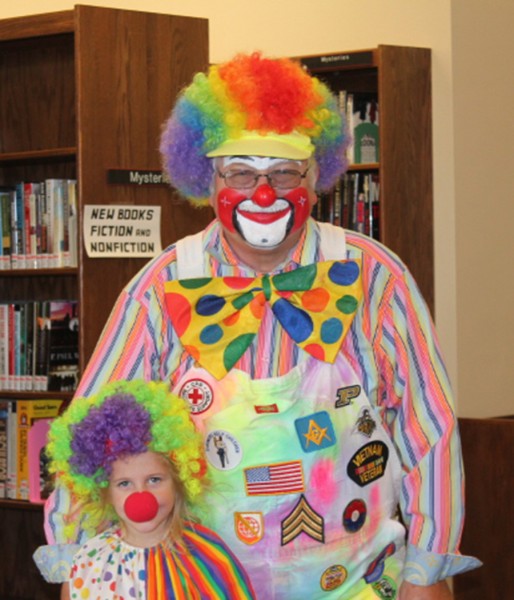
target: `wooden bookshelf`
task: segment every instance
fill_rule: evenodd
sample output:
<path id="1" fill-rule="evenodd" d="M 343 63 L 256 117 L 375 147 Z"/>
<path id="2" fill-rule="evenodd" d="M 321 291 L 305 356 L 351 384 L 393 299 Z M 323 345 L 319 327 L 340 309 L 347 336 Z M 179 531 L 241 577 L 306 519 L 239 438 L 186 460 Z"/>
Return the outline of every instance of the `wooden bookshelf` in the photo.
<path id="1" fill-rule="evenodd" d="M 309 71 L 323 81 L 335 92 L 345 90 L 355 93 L 372 93 L 377 95 L 379 107 L 380 164 L 350 165 L 350 171 L 377 171 L 380 178 L 380 241 L 397 253 L 405 262 L 413 274 L 430 309 L 434 315 L 433 207 L 431 85 L 431 54 L 430 49 L 382 45 L 372 49 L 296 57 Z"/>
<path id="2" fill-rule="evenodd" d="M 512 474 L 512 451 L 514 444 L 514 415 L 491 418 L 459 418 L 465 476 L 466 518 L 462 538 L 461 553 L 476 557 L 484 564 L 479 568 L 462 574 L 454 578 L 453 589 L 456 600 L 490 600 L 514 598 L 514 523 L 512 519 L 511 501 L 514 494 L 514 478 Z"/>
<path id="3" fill-rule="evenodd" d="M 79 234 L 79 265 L 77 269 L 25 269 L 17 271 L 0 271 L 0 301 L 70 298 L 79 300 L 79 347 L 81 368 L 85 367 L 119 291 L 148 259 L 144 258 L 89 258 L 84 249 L 80 230 L 82 212 L 87 204 L 150 206 L 161 206 L 161 235 L 163 248 L 179 238 L 202 228 L 212 217 L 210 210 L 194 210 L 166 185 L 114 185 L 107 182 L 107 172 L 112 169 L 160 170 L 159 141 L 162 124 L 168 115 L 178 91 L 191 80 L 192 75 L 208 66 L 208 23 L 206 19 L 77 5 L 72 10 L 0 20 L 0 186 L 12 185 L 19 181 L 38 181 L 47 178 L 76 178 L 78 182 Z M 0 504 L 0 529 L 2 533 L 0 553 L 0 598 L 43 600 L 59 597 L 59 586 L 45 584 L 32 561 L 32 552 L 44 542 L 42 509 L 26 502 L 2 500 Z M 41 397 L 39 393 L 15 393 L 0 391 L 2 398 Z"/>
<path id="4" fill-rule="evenodd" d="M 79 225 L 79 265 L 77 269 L 0 271 L 0 301 L 44 299 L 63 297 L 80 300 L 80 365 L 85 367 L 119 291 L 146 262 L 146 258 L 91 259 L 83 248 L 80 219 L 87 204 L 162 206 L 162 247 L 205 226 L 212 217 L 210 209 L 193 209 L 166 185 L 116 185 L 106 182 L 109 169 L 159 170 L 158 140 L 163 123 L 180 88 L 191 80 L 192 74 L 208 67 L 208 23 L 203 19 L 77 5 L 72 10 L 0 21 L 0 185 L 11 185 L 18 181 L 36 181 L 51 177 L 78 179 Z M 431 143 L 430 50 L 382 46 L 373 50 L 343 53 L 340 60 L 323 61 L 321 56 L 302 57 L 303 62 L 334 89 L 373 90 L 378 93 L 380 112 L 381 163 L 354 167 L 360 170 L 379 170 L 381 190 L 381 240 L 407 261 L 429 305 L 433 309 L 432 170 Z M 3 500 L 0 504 L 0 529 L 3 543 L 0 550 L 0 599 L 47 600 L 59 597 L 59 586 L 44 584 L 32 560 L 33 550 L 44 542 L 42 508 L 25 502 Z M 10 397 L 9 392 L 0 392 L 0 397 Z"/>

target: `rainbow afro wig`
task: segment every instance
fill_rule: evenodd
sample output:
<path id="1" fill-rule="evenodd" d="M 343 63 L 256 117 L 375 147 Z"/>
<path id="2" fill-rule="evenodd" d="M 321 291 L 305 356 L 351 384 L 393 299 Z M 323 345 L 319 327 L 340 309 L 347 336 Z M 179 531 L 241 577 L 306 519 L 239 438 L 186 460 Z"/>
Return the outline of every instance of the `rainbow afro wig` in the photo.
<path id="1" fill-rule="evenodd" d="M 165 170 L 173 186 L 194 203 L 205 204 L 210 195 L 213 175 L 212 157 L 226 155 L 257 155 L 304 160 L 313 154 L 319 168 L 318 191 L 329 190 L 347 167 L 345 152 L 348 141 L 344 121 L 336 100 L 326 85 L 310 75 L 297 63 L 289 59 L 263 58 L 259 52 L 248 55 L 242 54 L 223 64 L 212 66 L 206 74 L 200 73 L 195 76 L 191 84 L 182 91 L 163 131 L 160 148 Z"/>
<path id="2" fill-rule="evenodd" d="M 102 500 L 102 488 L 107 488 L 113 462 L 119 458 L 151 451 L 165 455 L 172 462 L 185 490 L 187 503 L 193 502 L 203 490 L 203 480 L 206 473 L 206 464 L 203 452 L 203 442 L 190 417 L 189 407 L 183 399 L 171 393 L 167 384 L 158 382 L 128 381 L 118 381 L 107 384 L 95 397 L 75 399 L 64 413 L 52 423 L 47 450 L 50 460 L 50 471 L 59 477 L 59 483 L 69 489 L 85 520 L 81 525 L 87 530 L 93 530 L 106 519 L 115 520 L 116 516 Z"/>

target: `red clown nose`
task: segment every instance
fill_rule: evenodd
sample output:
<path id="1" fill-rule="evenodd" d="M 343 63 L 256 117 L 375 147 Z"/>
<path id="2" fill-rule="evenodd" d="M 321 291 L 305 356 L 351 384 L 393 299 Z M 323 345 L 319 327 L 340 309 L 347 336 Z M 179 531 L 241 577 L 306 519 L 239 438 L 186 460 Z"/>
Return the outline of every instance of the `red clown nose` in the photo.
<path id="1" fill-rule="evenodd" d="M 131 521 L 139 523 L 152 520 L 156 515 L 158 511 L 158 502 L 154 495 L 149 492 L 146 491 L 142 492 L 136 492 L 130 495 L 126 500 L 124 506 L 125 514 Z"/>
<path id="2" fill-rule="evenodd" d="M 259 186 L 255 191 L 251 199 L 257 204 L 262 207 L 268 207 L 272 205 L 276 201 L 277 197 L 275 190 L 269 185 L 265 184 Z"/>

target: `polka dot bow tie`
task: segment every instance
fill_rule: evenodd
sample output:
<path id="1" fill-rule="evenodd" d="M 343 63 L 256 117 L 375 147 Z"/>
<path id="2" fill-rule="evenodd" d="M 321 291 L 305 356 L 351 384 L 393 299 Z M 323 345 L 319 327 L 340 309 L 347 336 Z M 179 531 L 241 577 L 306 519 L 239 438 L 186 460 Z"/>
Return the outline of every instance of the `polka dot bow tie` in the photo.
<path id="1" fill-rule="evenodd" d="M 356 312 L 362 296 L 362 287 L 360 261 L 328 261 L 310 265 L 272 276 L 203 278 L 170 281 L 165 284 L 166 307 L 175 330 L 187 352 L 204 368 L 218 379 L 222 378 L 237 362 L 252 342 L 259 329 L 267 302 L 282 327 L 298 346 L 319 360 L 333 363 Z"/>

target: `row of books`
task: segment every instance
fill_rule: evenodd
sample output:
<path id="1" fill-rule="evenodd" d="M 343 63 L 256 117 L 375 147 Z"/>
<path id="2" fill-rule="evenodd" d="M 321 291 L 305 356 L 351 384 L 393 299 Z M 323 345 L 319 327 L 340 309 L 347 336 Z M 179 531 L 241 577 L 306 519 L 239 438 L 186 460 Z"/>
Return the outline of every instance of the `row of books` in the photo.
<path id="1" fill-rule="evenodd" d="M 18 391 L 72 391 L 77 387 L 79 366 L 78 353 L 78 304 L 76 300 L 45 300 L 43 301 L 26 301 L 0 304 L 0 389 Z"/>
<path id="2" fill-rule="evenodd" d="M 320 194 L 319 199 L 313 210 L 313 215 L 317 220 L 332 223 L 345 228 L 363 233 L 378 240 L 380 239 L 380 189 L 378 173 L 351 172 L 344 175 L 337 183 L 333 190 L 327 193 Z"/>
<path id="3" fill-rule="evenodd" d="M 39 182 L 18 182 L 13 187 L 0 187 L 0 229 L 2 240 L 0 251 L 0 270 L 69 267 L 77 267 L 77 212 L 76 179 L 47 179 Z"/>
<path id="4" fill-rule="evenodd" d="M 341 110 L 346 116 L 347 127 L 351 137 L 351 141 L 347 149 L 347 157 L 351 165 L 366 164 L 379 162 L 379 108 L 376 94 L 362 93 L 354 93 L 343 90 L 339 92 L 339 105 Z"/>
<path id="5" fill-rule="evenodd" d="M 45 452 L 48 430 L 51 422 L 60 412 L 64 406 L 63 401 L 55 399 L 41 400 L 6 400 L 0 400 L 0 498 L 5 498 L 42 503 L 49 495 L 53 487 L 52 479 L 48 472 L 48 460 Z"/>

